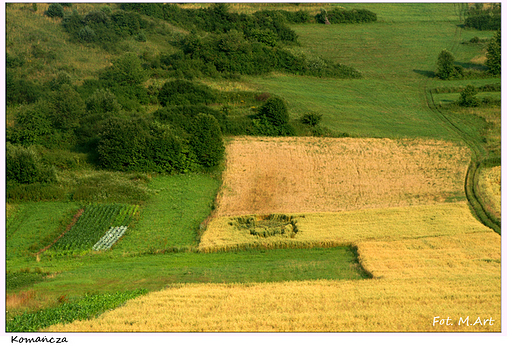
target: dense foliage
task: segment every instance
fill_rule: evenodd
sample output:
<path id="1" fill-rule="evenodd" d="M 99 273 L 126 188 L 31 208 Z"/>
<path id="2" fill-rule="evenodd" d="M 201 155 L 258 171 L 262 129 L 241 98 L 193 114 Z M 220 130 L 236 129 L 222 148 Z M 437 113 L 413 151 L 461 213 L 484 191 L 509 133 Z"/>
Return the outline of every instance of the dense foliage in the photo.
<path id="1" fill-rule="evenodd" d="M 474 28 L 480 30 L 501 30 L 501 3 L 496 3 L 486 4 L 488 5 L 485 9 L 482 3 L 475 3 L 468 11 L 468 15 L 464 22 L 465 27 Z"/>
<path id="2" fill-rule="evenodd" d="M 487 56 L 486 65 L 489 69 L 489 72 L 494 75 L 499 75 L 501 72 L 501 30 L 498 30 L 494 35 L 489 44 L 487 48 L 486 58 Z"/>
<path id="3" fill-rule="evenodd" d="M 349 24 L 360 23 L 366 23 L 373 22 L 377 21 L 377 15 L 369 10 L 361 9 L 356 9 L 348 10 L 340 8 L 335 8 L 330 11 L 323 10 L 315 16 L 316 22 L 324 24 L 336 24 L 345 23 Z"/>
<path id="4" fill-rule="evenodd" d="M 54 168 L 43 163 L 42 163 L 40 158 L 34 150 L 6 142 L 6 179 L 8 183 L 15 184 L 49 183 L 56 182 L 56 172 Z"/>

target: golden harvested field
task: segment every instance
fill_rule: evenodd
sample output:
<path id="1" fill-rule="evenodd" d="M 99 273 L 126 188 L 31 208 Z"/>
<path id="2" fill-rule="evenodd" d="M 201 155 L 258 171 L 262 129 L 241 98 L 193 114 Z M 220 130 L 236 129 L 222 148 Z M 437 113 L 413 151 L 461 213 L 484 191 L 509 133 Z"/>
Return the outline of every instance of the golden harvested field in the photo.
<path id="1" fill-rule="evenodd" d="M 488 206 L 488 210 L 492 211 L 496 217 L 500 220 L 501 218 L 501 166 L 498 166 L 490 168 L 482 168 L 479 175 L 477 185 L 478 190 L 483 199 L 484 203 Z"/>
<path id="2" fill-rule="evenodd" d="M 336 138 L 254 138 L 240 137 L 233 140 L 227 147 L 227 159 L 222 188 L 217 200 L 218 206 L 215 216 L 230 216 L 251 214 L 335 212 L 368 208 L 380 208 L 441 203 L 456 200 L 464 200 L 464 178 L 471 154 L 468 149 L 450 142 L 427 140 L 409 140 Z"/>
<path id="3" fill-rule="evenodd" d="M 326 280 L 273 283 L 235 284 L 182 284 L 129 301 L 125 306 L 103 314 L 98 318 L 88 321 L 77 321 L 70 324 L 53 326 L 47 331 L 58 332 L 261 332 L 303 332 L 310 331 L 333 332 L 351 331 L 408 332 L 446 331 L 451 332 L 500 332 L 501 323 L 500 236 L 490 230 L 475 233 L 468 230 L 463 233 L 449 225 L 454 235 L 438 236 L 426 236 L 419 234 L 415 239 L 379 241 L 364 241 L 357 244 L 361 262 L 376 278 L 359 281 Z"/>

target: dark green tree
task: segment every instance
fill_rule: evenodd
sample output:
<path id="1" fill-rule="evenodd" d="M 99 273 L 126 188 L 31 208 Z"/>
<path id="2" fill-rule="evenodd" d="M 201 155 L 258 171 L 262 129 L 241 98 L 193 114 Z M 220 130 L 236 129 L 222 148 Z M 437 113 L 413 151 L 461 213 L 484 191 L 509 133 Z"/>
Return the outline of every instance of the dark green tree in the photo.
<path id="1" fill-rule="evenodd" d="M 264 119 L 268 121 L 272 125 L 276 127 L 278 126 L 282 126 L 288 123 L 289 119 L 289 115 L 287 107 L 284 100 L 282 98 L 274 96 L 268 99 L 261 107 L 258 112 L 256 116 L 257 119 Z"/>
<path id="2" fill-rule="evenodd" d="M 47 183 L 51 183 L 56 181 L 56 172 L 54 168 L 42 164 L 38 155 L 34 150 L 26 148 L 22 146 L 14 145 L 8 142 L 6 145 L 6 179 L 8 183 L 23 184 L 29 184 L 38 182 Z"/>
<path id="3" fill-rule="evenodd" d="M 475 97 L 478 92 L 474 85 L 468 84 L 460 94 L 459 102 L 459 106 L 460 105 L 464 107 L 474 107 L 479 105 L 479 101 Z"/>
<path id="4" fill-rule="evenodd" d="M 62 5 L 58 3 L 53 3 L 51 4 L 50 4 L 46 12 L 44 13 L 49 17 L 56 17 L 63 18 L 64 16 L 64 10 Z"/>
<path id="5" fill-rule="evenodd" d="M 209 114 L 200 114 L 194 119 L 195 124 L 190 143 L 192 150 L 200 164 L 206 167 L 212 167 L 218 165 L 222 159 L 224 154 L 224 146 L 222 133 L 218 122 L 214 116 Z"/>
<path id="6" fill-rule="evenodd" d="M 55 127 L 64 130 L 73 129 L 79 126 L 81 120 L 85 113 L 85 103 L 77 91 L 72 86 L 65 84 L 51 96 L 52 109 L 53 111 L 51 115 L 52 120 Z"/>
<path id="7" fill-rule="evenodd" d="M 453 75 L 454 67 L 454 57 L 451 52 L 450 53 L 447 49 L 443 49 L 439 55 L 437 61 L 437 75 L 439 78 L 447 80 L 448 79 Z"/>
<path id="8" fill-rule="evenodd" d="M 499 29 L 494 35 L 491 40 L 487 48 L 487 59 L 485 64 L 489 68 L 489 72 L 494 75 L 499 75 L 501 72 L 501 32 Z"/>
<path id="9" fill-rule="evenodd" d="M 113 85 L 127 85 L 132 86 L 140 84 L 146 80 L 147 72 L 143 69 L 140 58 L 136 54 L 128 53 L 118 59 L 109 67 L 103 72 L 100 78 Z"/>

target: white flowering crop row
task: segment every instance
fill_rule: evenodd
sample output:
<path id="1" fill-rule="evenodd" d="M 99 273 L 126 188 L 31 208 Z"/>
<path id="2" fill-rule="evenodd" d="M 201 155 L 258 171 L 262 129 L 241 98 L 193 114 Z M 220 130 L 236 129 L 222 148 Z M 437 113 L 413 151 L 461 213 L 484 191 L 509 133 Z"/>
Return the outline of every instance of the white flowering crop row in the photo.
<path id="1" fill-rule="evenodd" d="M 111 227 L 99 241 L 94 245 L 92 249 L 98 251 L 98 250 L 102 250 L 104 251 L 110 249 L 115 242 L 124 234 L 127 228 L 127 226 L 121 226 L 117 227 Z"/>

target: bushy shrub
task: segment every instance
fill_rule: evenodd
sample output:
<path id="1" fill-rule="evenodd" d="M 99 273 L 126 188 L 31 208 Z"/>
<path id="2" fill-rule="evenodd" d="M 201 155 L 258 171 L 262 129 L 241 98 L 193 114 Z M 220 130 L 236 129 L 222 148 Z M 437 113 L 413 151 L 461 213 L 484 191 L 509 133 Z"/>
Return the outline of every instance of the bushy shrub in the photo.
<path id="1" fill-rule="evenodd" d="M 176 105 L 203 104 L 207 104 L 215 102 L 217 98 L 214 91 L 205 85 L 199 84 L 184 80 L 175 80 L 173 81 L 169 81 L 165 83 L 159 92 L 158 99 L 162 106 Z"/>
<path id="2" fill-rule="evenodd" d="M 199 114 L 194 120 L 194 128 L 191 134 L 190 145 L 192 151 L 196 156 L 199 163 L 205 167 L 212 167 L 218 165 L 222 159 L 224 154 L 224 146 L 222 134 L 218 121 L 211 114 Z"/>
<path id="3" fill-rule="evenodd" d="M 475 107 L 479 105 L 480 104 L 479 100 L 475 97 L 478 92 L 474 85 L 468 84 L 460 94 L 460 97 L 458 102 L 460 106 L 467 107 Z"/>
<path id="4" fill-rule="evenodd" d="M 31 105 L 22 108 L 17 112 L 15 126 L 8 128 L 7 137 L 14 144 L 21 144 L 27 146 L 34 144 L 48 144 L 47 142 L 49 137 L 54 131 L 52 120 L 51 104 L 46 101 L 39 101 Z"/>
<path id="5" fill-rule="evenodd" d="M 51 183 L 56 182 L 57 178 L 55 169 L 51 166 L 47 166 L 41 163 L 40 158 L 34 150 L 18 145 L 12 145 L 9 141 L 6 145 L 6 180 L 18 184 L 30 184 L 39 182 L 44 183 Z"/>
<path id="6" fill-rule="evenodd" d="M 268 99 L 261 107 L 255 117 L 257 119 L 264 119 L 270 124 L 276 127 L 284 125 L 288 123 L 289 119 L 289 115 L 287 107 L 284 100 L 279 97 L 275 96 Z"/>
<path id="7" fill-rule="evenodd" d="M 51 96 L 51 100 L 52 108 L 51 117 L 54 127 L 59 129 L 66 130 L 75 128 L 79 126 L 81 118 L 82 118 L 85 112 L 85 103 L 77 91 L 71 86 L 67 84 L 64 84 L 55 92 Z"/>
<path id="8" fill-rule="evenodd" d="M 47 10 L 47 11 L 44 12 L 45 15 L 52 18 L 55 17 L 63 18 L 64 16 L 64 9 L 62 5 L 58 3 L 53 3 L 51 4 L 50 4 Z"/>
<path id="9" fill-rule="evenodd" d="M 320 122 L 322 118 L 322 114 L 315 112 L 309 112 L 307 113 L 306 113 L 302 116 L 301 121 L 304 124 L 311 126 L 317 126 Z"/>
<path id="10" fill-rule="evenodd" d="M 29 80 L 21 79 L 16 79 L 9 70 L 6 73 L 6 92 L 7 104 L 30 104 L 35 102 L 43 96 L 44 92 L 42 89 L 42 87 L 33 82 Z"/>
<path id="11" fill-rule="evenodd" d="M 128 53 L 113 61 L 113 65 L 105 69 L 99 78 L 110 85 L 128 85 L 132 86 L 144 82 L 147 77 L 147 72 L 143 69 L 141 61 L 136 54 Z"/>
<path id="12" fill-rule="evenodd" d="M 85 101 L 86 109 L 89 113 L 98 114 L 107 114 L 105 113 L 114 114 L 118 114 L 121 110 L 121 106 L 118 102 L 117 99 L 113 93 L 107 89 L 98 89 Z"/>

